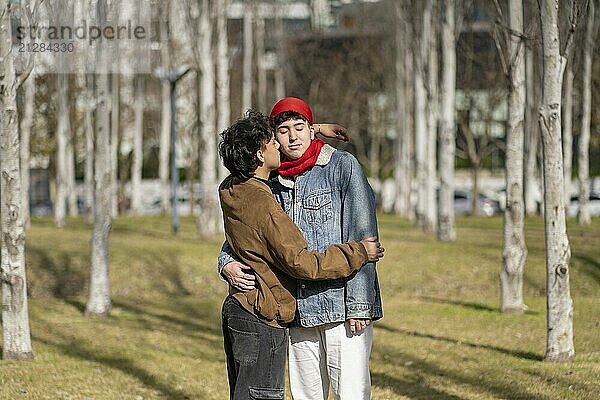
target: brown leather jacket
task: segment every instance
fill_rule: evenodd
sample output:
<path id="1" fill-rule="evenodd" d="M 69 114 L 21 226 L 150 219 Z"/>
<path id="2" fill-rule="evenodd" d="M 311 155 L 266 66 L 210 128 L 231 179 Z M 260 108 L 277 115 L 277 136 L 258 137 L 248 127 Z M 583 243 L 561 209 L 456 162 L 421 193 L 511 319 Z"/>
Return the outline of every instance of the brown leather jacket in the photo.
<path id="1" fill-rule="evenodd" d="M 333 244 L 323 253 L 307 250 L 307 243 L 298 227 L 292 222 L 274 198 L 267 184 L 256 178 L 244 180 L 229 176 L 220 185 L 219 194 L 227 241 L 241 262 L 253 268 L 256 278 L 257 288 L 247 292 L 241 292 L 230 286 L 230 294 L 238 300 L 245 309 L 269 325 L 283 327 L 294 319 L 296 302 L 293 294 L 297 292 L 295 278 L 309 280 L 322 280 L 342 278 L 349 276 L 368 261 L 366 250 L 360 242 L 353 241 L 343 244 Z"/>

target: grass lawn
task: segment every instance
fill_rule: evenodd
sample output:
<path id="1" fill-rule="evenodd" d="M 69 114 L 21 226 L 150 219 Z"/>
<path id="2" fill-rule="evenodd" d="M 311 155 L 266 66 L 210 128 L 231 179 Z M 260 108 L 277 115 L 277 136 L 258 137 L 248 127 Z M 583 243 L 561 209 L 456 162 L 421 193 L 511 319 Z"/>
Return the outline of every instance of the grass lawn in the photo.
<path id="1" fill-rule="evenodd" d="M 595 219 L 591 227 L 581 228 L 569 220 L 571 251 L 571 290 L 574 301 L 575 362 L 564 364 L 543 363 L 546 335 L 545 275 L 543 221 L 538 218 L 526 221 L 527 258 L 524 291 L 529 310 L 523 315 L 504 315 L 499 312 L 499 272 L 501 264 L 502 218 L 458 218 L 458 240 L 455 244 L 440 243 L 416 230 L 410 222 L 392 216 L 380 215 L 380 231 L 387 255 L 378 267 L 385 317 L 375 324 L 375 339 L 371 361 L 374 399 L 598 399 L 600 394 L 600 220 Z M 198 241 L 193 220 L 184 218 L 178 238 L 171 236 L 168 218 L 120 218 L 114 221 L 110 250 L 113 311 L 108 319 L 88 319 L 83 316 L 87 292 L 91 227 L 79 220 L 68 220 L 67 227 L 58 231 L 49 219 L 35 219 L 26 240 L 31 325 L 35 362 L 0 362 L 0 399 L 227 399 L 228 389 L 220 326 L 220 307 L 227 288 L 215 273 L 216 255 L 223 239 L 219 236 L 203 242 Z"/>

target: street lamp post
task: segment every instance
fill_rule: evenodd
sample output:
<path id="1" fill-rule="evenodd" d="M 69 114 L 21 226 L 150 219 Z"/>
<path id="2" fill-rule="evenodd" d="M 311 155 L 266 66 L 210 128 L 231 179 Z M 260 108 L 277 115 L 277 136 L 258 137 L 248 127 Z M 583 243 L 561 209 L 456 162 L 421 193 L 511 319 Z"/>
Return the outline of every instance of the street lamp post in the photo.
<path id="1" fill-rule="evenodd" d="M 176 116 L 175 91 L 177 82 L 187 73 L 191 70 L 191 66 L 185 64 L 170 70 L 163 68 L 158 68 L 153 72 L 159 79 L 169 81 L 170 85 L 170 100 L 171 114 L 170 147 L 171 179 L 171 204 L 172 226 L 173 234 L 177 235 L 180 225 L 177 207 L 178 203 L 177 190 L 179 177 L 175 159 L 176 155 L 175 149 L 176 143 Z"/>

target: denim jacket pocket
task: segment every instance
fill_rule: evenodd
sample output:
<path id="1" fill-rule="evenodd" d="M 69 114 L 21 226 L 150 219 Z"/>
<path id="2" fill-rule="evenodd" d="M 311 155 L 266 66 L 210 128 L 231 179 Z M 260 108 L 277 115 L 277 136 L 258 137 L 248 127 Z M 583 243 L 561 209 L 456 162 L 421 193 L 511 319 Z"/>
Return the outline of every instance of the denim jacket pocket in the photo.
<path id="1" fill-rule="evenodd" d="M 329 225 L 333 224 L 333 208 L 332 191 L 329 189 L 323 189 L 312 192 L 302 199 L 302 211 L 305 216 L 300 218 L 306 222 L 301 225 L 310 249 L 323 252 L 330 244 L 333 227 Z"/>
<path id="2" fill-rule="evenodd" d="M 302 206 L 306 213 L 309 222 L 314 223 L 322 223 L 327 221 L 331 218 L 333 213 L 332 192 L 330 189 L 324 189 L 312 193 L 305 197 L 302 202 Z"/>

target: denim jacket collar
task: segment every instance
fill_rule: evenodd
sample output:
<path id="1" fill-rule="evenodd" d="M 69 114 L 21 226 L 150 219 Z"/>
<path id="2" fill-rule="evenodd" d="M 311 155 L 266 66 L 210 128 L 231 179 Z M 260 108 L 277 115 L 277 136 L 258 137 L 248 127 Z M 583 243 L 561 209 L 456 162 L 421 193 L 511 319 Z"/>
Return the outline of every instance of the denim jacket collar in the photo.
<path id="1" fill-rule="evenodd" d="M 315 165 L 320 165 L 322 166 L 328 164 L 333 154 L 336 149 L 326 143 L 321 150 L 318 157 Z M 284 177 L 280 175 L 277 175 L 277 180 L 285 187 L 289 188 L 293 188 L 295 180 L 290 177 Z"/>

